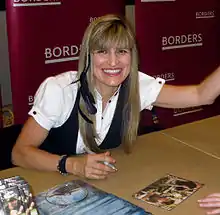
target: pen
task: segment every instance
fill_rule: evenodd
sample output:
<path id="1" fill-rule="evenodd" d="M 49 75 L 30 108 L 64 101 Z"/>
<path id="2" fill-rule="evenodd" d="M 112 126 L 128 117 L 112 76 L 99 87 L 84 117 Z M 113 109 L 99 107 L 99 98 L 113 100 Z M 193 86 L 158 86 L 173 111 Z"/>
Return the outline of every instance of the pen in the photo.
<path id="1" fill-rule="evenodd" d="M 117 171 L 117 169 L 113 164 L 106 161 L 99 161 L 99 163 L 101 163 L 113 169 L 113 170 Z M 84 147 L 84 151 L 85 151 L 89 154 L 97 154 L 95 152 L 91 151 L 88 147 Z"/>

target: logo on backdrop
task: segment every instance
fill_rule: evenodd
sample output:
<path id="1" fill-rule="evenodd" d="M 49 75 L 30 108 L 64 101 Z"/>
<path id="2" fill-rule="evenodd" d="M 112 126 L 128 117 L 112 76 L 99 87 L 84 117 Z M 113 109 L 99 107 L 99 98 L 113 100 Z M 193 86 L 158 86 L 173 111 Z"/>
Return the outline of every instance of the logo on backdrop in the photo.
<path id="1" fill-rule="evenodd" d="M 206 19 L 215 18 L 215 11 L 214 10 L 212 11 L 206 11 L 200 12 L 196 12 L 196 19 Z"/>
<path id="2" fill-rule="evenodd" d="M 200 106 L 198 106 L 196 107 L 181 108 L 175 108 L 173 114 L 173 116 L 177 116 L 184 115 L 196 112 L 202 111 L 204 109 Z"/>
<path id="3" fill-rule="evenodd" d="M 45 59 L 45 64 L 49 64 L 63 62 L 70 61 L 74 61 L 79 59 L 80 46 L 74 45 L 66 45 L 64 46 L 58 46 L 51 48 L 45 48 L 45 53 L 44 51 Z"/>
<path id="4" fill-rule="evenodd" d="M 34 96 L 30 95 L 28 97 L 28 105 L 31 106 L 34 104 Z"/>
<path id="5" fill-rule="evenodd" d="M 175 2 L 177 0 L 141 0 L 141 2 Z"/>
<path id="6" fill-rule="evenodd" d="M 196 34 L 196 33 L 192 34 L 181 35 L 173 36 L 163 36 L 162 39 L 162 49 L 163 51 L 173 49 L 186 48 L 191 47 L 195 47 L 202 46 L 203 44 L 203 38 L 201 33 Z"/>
<path id="7" fill-rule="evenodd" d="M 157 78 L 158 77 L 166 80 L 166 82 L 175 80 L 175 73 L 171 72 L 173 73 L 164 73 L 157 75 L 154 76 L 154 78 Z"/>
<path id="8" fill-rule="evenodd" d="M 13 3 L 13 7 L 25 7 L 40 6 L 46 6 L 61 5 L 61 0 L 14 0 Z"/>
<path id="9" fill-rule="evenodd" d="M 89 20 L 90 23 L 97 19 L 99 17 L 90 17 Z"/>

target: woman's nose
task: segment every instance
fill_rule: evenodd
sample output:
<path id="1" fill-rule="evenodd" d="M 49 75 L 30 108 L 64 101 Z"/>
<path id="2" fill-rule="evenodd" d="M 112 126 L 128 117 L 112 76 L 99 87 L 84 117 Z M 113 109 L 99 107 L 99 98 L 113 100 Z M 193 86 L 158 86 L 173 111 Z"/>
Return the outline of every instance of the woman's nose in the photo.
<path id="1" fill-rule="evenodd" d="M 108 58 L 108 62 L 110 66 L 116 66 L 118 62 L 118 58 L 115 52 L 113 53 L 114 52 L 110 52 Z"/>

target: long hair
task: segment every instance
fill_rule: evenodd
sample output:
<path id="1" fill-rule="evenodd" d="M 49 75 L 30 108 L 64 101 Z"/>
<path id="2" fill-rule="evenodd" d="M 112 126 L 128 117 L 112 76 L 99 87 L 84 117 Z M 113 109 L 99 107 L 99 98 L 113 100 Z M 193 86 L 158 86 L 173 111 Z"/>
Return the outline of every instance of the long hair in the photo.
<path id="1" fill-rule="evenodd" d="M 82 41 L 80 55 L 79 59 L 78 74 L 79 78 L 85 67 L 90 66 L 87 73 L 87 77 L 89 89 L 94 96 L 93 74 L 92 73 L 91 68 L 93 68 L 92 52 L 96 50 L 103 49 L 107 49 L 113 47 L 121 48 L 125 48 L 131 50 L 131 70 L 126 80 L 126 86 L 127 98 L 123 108 L 121 133 L 122 135 L 122 143 L 126 152 L 130 152 L 133 144 L 137 137 L 137 132 L 139 123 L 140 109 L 139 87 L 138 74 L 138 58 L 137 49 L 134 32 L 131 26 L 124 18 L 117 15 L 107 15 L 100 17 L 90 23 L 86 30 Z M 93 125 L 87 122 L 79 115 L 79 126 L 80 132 L 87 147 L 97 152 L 100 151 L 94 139 L 94 136 L 98 138 L 96 132 L 96 123 L 95 116 L 88 113 L 85 106 L 83 99 L 80 99 L 80 107 L 86 116 L 93 121 Z M 91 64 L 88 63 L 91 58 Z"/>

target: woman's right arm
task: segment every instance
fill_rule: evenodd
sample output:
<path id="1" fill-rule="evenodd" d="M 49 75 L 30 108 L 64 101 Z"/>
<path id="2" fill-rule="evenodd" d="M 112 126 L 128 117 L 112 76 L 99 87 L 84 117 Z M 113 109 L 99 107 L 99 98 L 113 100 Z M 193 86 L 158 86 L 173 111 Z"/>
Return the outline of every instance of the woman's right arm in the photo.
<path id="1" fill-rule="evenodd" d="M 38 148 L 46 138 L 48 134 L 48 130 L 42 127 L 37 123 L 33 117 L 29 117 L 22 130 L 13 148 L 12 153 L 12 161 L 15 165 L 20 166 L 26 168 L 34 169 L 46 171 L 57 171 L 57 165 L 60 159 L 59 155 L 52 154 Z M 93 179 L 102 179 L 106 178 L 108 174 L 115 171 L 109 167 L 105 165 L 100 163 L 99 161 L 106 161 L 110 163 L 114 163 L 116 161 L 111 157 L 109 152 L 104 153 L 75 156 L 69 157 L 66 162 L 66 168 L 67 172 L 80 176 Z"/>
<path id="2" fill-rule="evenodd" d="M 42 143 L 44 141 L 48 134 L 48 130 L 42 127 L 37 123 L 33 117 L 29 117 L 22 130 L 13 148 L 12 153 L 12 162 L 16 165 L 26 168 L 32 168 L 40 170 L 51 171 L 56 171 L 56 166 L 60 156 L 48 153 L 48 152 L 41 150 L 38 148 Z"/>

